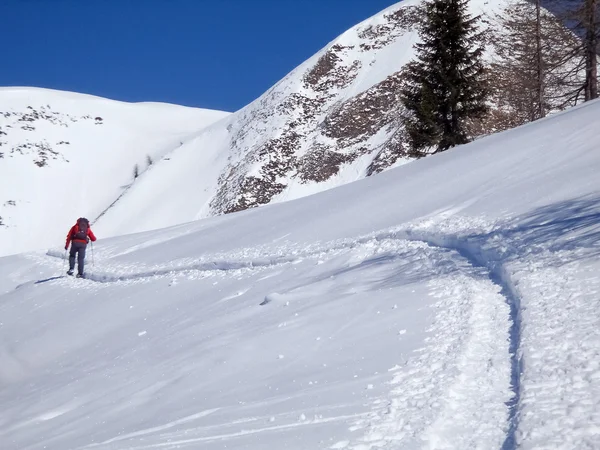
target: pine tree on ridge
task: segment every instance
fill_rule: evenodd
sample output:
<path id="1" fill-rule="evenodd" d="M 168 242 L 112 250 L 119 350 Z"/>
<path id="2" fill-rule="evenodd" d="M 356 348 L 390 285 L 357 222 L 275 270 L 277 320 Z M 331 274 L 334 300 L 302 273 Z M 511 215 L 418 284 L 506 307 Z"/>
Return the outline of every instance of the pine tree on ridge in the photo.
<path id="1" fill-rule="evenodd" d="M 487 111 L 486 101 L 488 94 L 485 77 L 487 73 L 482 61 L 483 48 L 481 44 L 482 36 L 477 27 L 478 17 L 470 17 L 467 12 L 468 0 L 430 0 L 424 4 L 424 18 L 420 32 L 422 43 L 416 44 L 417 59 L 407 66 L 405 82 L 401 91 L 402 101 L 408 112 L 405 122 L 412 152 L 421 155 L 428 149 L 433 148 L 438 152 L 470 141 L 468 130 L 469 121 L 483 116 Z"/>

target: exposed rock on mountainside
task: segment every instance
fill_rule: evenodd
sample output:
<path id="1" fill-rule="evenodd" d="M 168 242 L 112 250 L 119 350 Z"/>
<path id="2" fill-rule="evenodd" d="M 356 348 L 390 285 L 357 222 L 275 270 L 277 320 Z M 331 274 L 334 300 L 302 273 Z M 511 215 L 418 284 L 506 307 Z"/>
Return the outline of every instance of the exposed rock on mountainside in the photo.
<path id="1" fill-rule="evenodd" d="M 219 177 L 218 185 L 210 201 L 210 215 L 233 212 L 283 199 L 294 198 L 378 173 L 396 164 L 409 161 L 418 156 L 410 154 L 402 124 L 403 109 L 399 94 L 405 65 L 415 56 L 413 46 L 419 39 L 417 30 L 421 17 L 419 0 L 407 0 L 394 6 L 349 30 L 282 80 L 259 99 L 237 113 L 229 126 L 230 138 L 227 147 L 229 158 Z M 470 135 L 476 137 L 508 129 L 520 124 L 514 120 L 514 113 L 501 92 L 498 73 L 490 73 L 490 89 L 492 94 L 489 114 L 483 119 L 470 124 Z M 498 18 L 503 8 L 524 0 L 502 0 L 495 2 L 471 0 L 471 14 L 481 16 L 480 29 L 486 32 L 486 59 L 490 62 L 498 57 L 494 36 L 504 33 Z"/>
<path id="2" fill-rule="evenodd" d="M 398 91 L 401 77 L 399 73 L 395 73 L 373 87 L 358 95 L 349 99 L 333 110 L 324 120 L 324 134 L 328 137 L 335 139 L 340 147 L 344 147 L 353 145 L 364 140 L 382 127 L 388 124 L 394 111 L 398 110 L 400 102 Z"/>
<path id="3" fill-rule="evenodd" d="M 211 203 L 213 214 L 228 213 L 268 203 L 287 188 L 292 179 L 302 183 L 319 183 L 338 175 L 343 166 L 354 162 L 361 157 L 373 160 L 365 175 L 380 171 L 396 162 L 398 158 L 406 155 L 398 137 L 398 113 L 400 106 L 398 88 L 401 78 L 401 60 L 383 69 L 384 60 L 381 53 L 403 36 L 413 34 L 419 19 L 416 6 L 400 5 L 349 31 L 321 52 L 314 60 L 294 71 L 257 101 L 238 113 L 239 120 L 232 128 L 231 148 L 232 152 L 229 163 L 220 177 L 217 192 Z M 402 50 L 411 52 L 411 44 Z M 373 77 L 372 71 L 381 72 Z"/>
<path id="4" fill-rule="evenodd" d="M 101 118 L 94 119 L 89 115 L 76 115 L 52 110 L 51 105 L 37 105 L 33 107 L 28 105 L 24 110 L 10 110 L 0 111 L 1 122 L 0 129 L 0 146 L 3 150 L 0 157 L 13 158 L 16 154 L 23 155 L 31 155 L 33 164 L 39 167 L 47 166 L 51 160 L 59 160 L 68 161 L 61 152 L 60 146 L 71 144 L 67 141 L 62 140 L 52 143 L 43 138 L 43 133 L 35 133 L 37 127 L 49 125 L 67 128 L 72 124 L 82 121 L 87 121 L 99 125 L 103 123 Z"/>

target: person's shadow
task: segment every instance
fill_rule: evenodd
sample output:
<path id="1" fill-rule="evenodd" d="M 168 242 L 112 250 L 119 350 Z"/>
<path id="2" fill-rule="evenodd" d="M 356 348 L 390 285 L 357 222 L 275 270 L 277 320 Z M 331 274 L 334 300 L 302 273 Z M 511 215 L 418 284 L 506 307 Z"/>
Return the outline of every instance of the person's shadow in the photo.
<path id="1" fill-rule="evenodd" d="M 45 279 L 39 280 L 34 283 L 35 284 L 40 284 L 44 283 L 58 279 L 65 278 L 65 276 L 63 275 L 59 276 L 56 276 Z"/>

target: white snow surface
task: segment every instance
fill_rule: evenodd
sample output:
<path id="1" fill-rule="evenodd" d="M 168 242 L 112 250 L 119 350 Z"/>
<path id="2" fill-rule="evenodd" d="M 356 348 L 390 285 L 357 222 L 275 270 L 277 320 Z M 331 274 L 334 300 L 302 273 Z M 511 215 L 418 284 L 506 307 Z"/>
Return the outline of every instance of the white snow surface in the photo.
<path id="1" fill-rule="evenodd" d="M 354 449 L 591 449 L 600 447 L 600 180 L 600 135 L 597 127 L 600 105 L 596 100 L 576 109 L 309 197 L 159 230 L 101 240 L 88 253 L 87 280 L 65 277 L 61 248 L 0 258 L 0 441 L 2 449 Z"/>
<path id="2" fill-rule="evenodd" d="M 147 169 L 147 156 L 156 163 L 195 132 L 228 115 L 229 113 L 157 103 L 125 103 L 87 95 L 29 87 L 0 88 L 0 256 L 54 245 L 65 238 L 70 226 L 82 215 L 94 220 L 114 201 L 132 185 L 134 166 L 139 165 L 140 181 L 153 171 Z"/>

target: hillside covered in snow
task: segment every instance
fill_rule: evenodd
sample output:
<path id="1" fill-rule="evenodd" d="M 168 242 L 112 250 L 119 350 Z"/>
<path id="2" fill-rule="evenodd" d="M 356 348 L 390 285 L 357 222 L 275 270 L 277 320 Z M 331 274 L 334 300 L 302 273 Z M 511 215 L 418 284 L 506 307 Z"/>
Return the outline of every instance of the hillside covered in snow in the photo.
<path id="1" fill-rule="evenodd" d="M 313 196 L 164 229 L 98 241 L 94 260 L 88 260 L 88 280 L 65 277 L 61 249 L 0 258 L 0 438 L 3 449 L 274 449 L 534 449 L 545 448 L 590 449 L 600 447 L 600 369 L 598 355 L 600 339 L 600 261 L 599 132 L 600 103 L 596 101 L 540 121 L 502 133 Z"/>
<path id="2" fill-rule="evenodd" d="M 140 175 L 147 171 L 149 162 L 156 162 L 200 129 L 224 117 L 228 113 L 165 104 L 147 103 L 131 104 L 80 94 L 32 88 L 0 88 L 0 256 L 53 245 L 62 240 L 77 217 L 84 216 L 94 220 L 133 184 L 135 165 Z"/>
<path id="3" fill-rule="evenodd" d="M 416 34 L 418 0 L 405 0 L 347 31 L 245 108 L 233 114 L 154 103 L 129 104 L 85 95 L 31 88 L 0 88 L 0 450 L 147 450 L 151 449 L 250 450 L 353 450 L 600 449 L 600 154 L 599 99 L 506 131 L 502 121 L 474 123 L 474 141 L 418 160 L 406 152 L 398 93 L 403 67 L 412 57 Z M 63 235 L 78 216 L 88 216 L 99 239 L 88 249 L 85 279 L 67 276 Z M 498 25 L 491 16 L 516 0 L 471 0 L 470 7 L 489 31 Z M 490 104 L 492 120 L 513 116 L 497 91 Z M 496 59 L 490 38 L 485 58 Z"/>
<path id="4" fill-rule="evenodd" d="M 418 0 L 408 0 L 393 6 L 347 31 L 299 66 L 254 102 L 200 133 L 174 152 L 170 163 L 158 165 L 152 175 L 167 181 L 167 190 L 160 193 L 161 201 L 150 204 L 144 199 L 156 196 L 157 191 L 151 179 L 145 179 L 113 208 L 100 223 L 101 232 L 111 235 L 124 224 L 130 223 L 132 217 L 144 218 L 136 223 L 136 230 L 147 230 L 300 197 L 363 178 L 399 162 L 409 161 L 398 146 L 399 72 L 413 56 L 413 44 L 419 39 L 416 30 Z M 193 198 L 180 198 L 181 191 L 194 193 Z"/>

